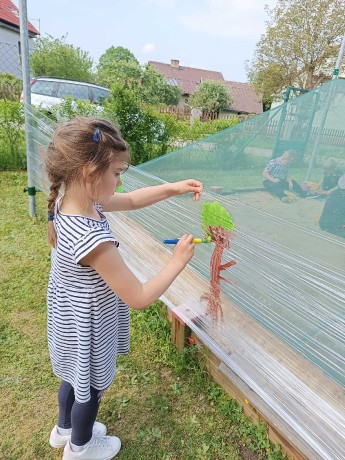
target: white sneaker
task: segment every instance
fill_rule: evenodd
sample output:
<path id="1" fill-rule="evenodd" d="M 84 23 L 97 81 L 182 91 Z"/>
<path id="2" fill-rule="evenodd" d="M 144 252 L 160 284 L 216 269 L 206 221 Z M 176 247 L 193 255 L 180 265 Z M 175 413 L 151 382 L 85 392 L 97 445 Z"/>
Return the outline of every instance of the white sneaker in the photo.
<path id="1" fill-rule="evenodd" d="M 57 448 L 61 448 L 65 446 L 70 439 L 72 435 L 62 435 L 58 433 L 57 429 L 57 425 L 55 425 L 51 432 L 49 442 L 52 447 Z M 94 436 L 98 436 L 98 437 L 106 435 L 107 429 L 105 425 L 101 423 L 96 421 L 94 424 L 92 432 Z"/>
<path id="2" fill-rule="evenodd" d="M 104 436 L 102 437 L 92 437 L 88 444 L 85 445 L 82 451 L 78 452 L 73 452 L 71 449 L 70 442 L 67 443 L 65 447 L 63 456 L 63 460 L 72 460 L 76 459 L 81 460 L 110 460 L 116 456 L 120 450 L 121 446 L 121 442 L 120 439 L 114 436 Z"/>

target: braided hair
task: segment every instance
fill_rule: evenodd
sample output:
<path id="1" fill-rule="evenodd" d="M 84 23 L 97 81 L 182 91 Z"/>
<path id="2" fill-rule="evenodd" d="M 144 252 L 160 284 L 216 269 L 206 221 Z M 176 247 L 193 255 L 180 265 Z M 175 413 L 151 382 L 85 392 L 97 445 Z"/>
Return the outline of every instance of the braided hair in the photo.
<path id="1" fill-rule="evenodd" d="M 96 118 L 77 117 L 59 126 L 55 132 L 52 140 L 47 149 L 44 159 L 44 165 L 50 184 L 50 193 L 47 199 L 48 205 L 48 240 L 51 247 L 56 247 L 57 237 L 54 222 L 54 218 L 56 202 L 62 187 L 66 190 L 72 182 L 82 179 L 83 166 L 88 165 L 90 173 L 96 178 L 101 176 L 118 156 L 125 156 L 127 163 L 131 161 L 128 147 L 115 126 L 107 120 Z"/>

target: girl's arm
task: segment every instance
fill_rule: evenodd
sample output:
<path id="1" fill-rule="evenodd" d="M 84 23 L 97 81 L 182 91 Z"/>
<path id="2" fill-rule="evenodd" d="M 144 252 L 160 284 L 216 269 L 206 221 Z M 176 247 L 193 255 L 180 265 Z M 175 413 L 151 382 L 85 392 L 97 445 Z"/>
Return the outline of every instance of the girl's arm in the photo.
<path id="1" fill-rule="evenodd" d="M 101 243 L 79 262 L 83 265 L 93 267 L 118 297 L 127 304 L 136 309 L 143 309 L 149 306 L 163 294 L 183 269 L 192 257 L 194 253 L 193 235 L 183 235 L 174 250 L 173 257 L 163 269 L 154 277 L 145 283 L 141 283 L 131 271 L 124 262 L 116 246 L 111 242 Z"/>
<path id="2" fill-rule="evenodd" d="M 190 193 L 194 193 L 194 201 L 198 200 L 203 189 L 203 184 L 197 180 L 191 179 L 173 183 L 167 183 L 162 185 L 147 187 L 127 193 L 116 193 L 105 203 L 101 203 L 102 208 L 105 212 L 131 210 L 143 208 L 176 195 L 180 195 Z"/>
<path id="3" fill-rule="evenodd" d="M 280 180 L 271 176 L 267 167 L 263 170 L 263 177 L 268 180 L 272 182 L 280 182 Z"/>

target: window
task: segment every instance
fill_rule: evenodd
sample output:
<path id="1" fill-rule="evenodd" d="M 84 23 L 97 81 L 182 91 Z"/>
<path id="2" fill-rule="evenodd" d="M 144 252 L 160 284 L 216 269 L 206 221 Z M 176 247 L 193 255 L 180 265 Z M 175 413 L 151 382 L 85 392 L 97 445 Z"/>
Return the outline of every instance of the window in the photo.
<path id="1" fill-rule="evenodd" d="M 89 99 L 88 92 L 88 86 L 79 84 L 61 82 L 59 85 L 57 93 L 57 97 L 61 98 L 70 96 L 76 99 L 88 100 Z"/>
<path id="2" fill-rule="evenodd" d="M 92 87 L 92 91 L 93 95 L 92 101 L 96 103 L 100 103 L 109 96 L 109 91 L 104 89 Z"/>
<path id="3" fill-rule="evenodd" d="M 55 90 L 56 82 L 52 81 L 37 80 L 36 79 L 31 86 L 31 93 L 36 94 L 48 96 L 55 96 Z"/>

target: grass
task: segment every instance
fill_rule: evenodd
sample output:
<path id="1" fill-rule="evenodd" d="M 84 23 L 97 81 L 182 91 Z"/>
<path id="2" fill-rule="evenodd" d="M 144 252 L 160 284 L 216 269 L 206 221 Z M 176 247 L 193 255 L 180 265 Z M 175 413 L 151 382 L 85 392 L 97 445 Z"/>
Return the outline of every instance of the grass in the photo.
<path id="1" fill-rule="evenodd" d="M 175 460 L 260 459 L 279 460 L 284 458 L 278 446 L 270 446 L 265 425 L 255 426 L 243 413 L 241 407 L 210 380 L 204 368 L 196 358 L 196 349 L 192 346 L 179 355 L 170 341 L 170 328 L 162 304 L 158 303 L 143 312 L 132 312 L 131 353 L 119 359 L 117 377 L 111 387 L 106 391 L 100 408 L 99 419 L 107 424 L 110 433 L 116 433 L 123 441 L 123 448 L 118 456 L 119 460 Z M 1 250 L 0 291 L 0 385 L 2 397 L 0 412 L 0 458 L 8 460 L 47 460 L 62 459 L 62 450 L 52 449 L 48 443 L 49 434 L 58 414 L 56 397 L 59 381 L 52 373 L 47 347 L 46 330 L 46 288 L 50 264 L 50 251 L 46 243 L 46 201 L 42 192 L 37 195 L 38 218 L 32 219 L 28 216 L 28 198 L 22 191 L 27 182 L 25 173 L 1 172 L 0 177 L 0 246 Z"/>

